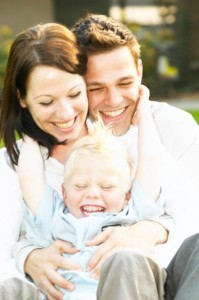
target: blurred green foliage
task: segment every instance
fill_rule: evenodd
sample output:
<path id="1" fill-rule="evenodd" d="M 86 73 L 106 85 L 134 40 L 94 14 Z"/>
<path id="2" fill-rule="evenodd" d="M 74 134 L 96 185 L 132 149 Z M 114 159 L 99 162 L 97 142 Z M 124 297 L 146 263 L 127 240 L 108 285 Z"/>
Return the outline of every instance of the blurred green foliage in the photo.
<path id="1" fill-rule="evenodd" d="M 126 24 L 135 35 L 137 38 L 141 46 L 141 57 L 143 64 L 143 84 L 147 85 L 150 89 L 152 95 L 161 95 L 165 93 L 167 97 L 170 91 L 171 92 L 173 87 L 173 83 L 175 79 L 167 77 L 162 77 L 158 72 L 158 60 L 161 55 L 166 55 L 166 56 L 170 62 L 170 50 L 175 48 L 176 41 L 176 37 L 174 31 L 172 27 L 164 26 L 155 26 L 157 27 L 149 26 L 142 26 L 126 23 Z"/>
<path id="2" fill-rule="evenodd" d="M 7 62 L 9 52 L 13 39 L 12 33 L 9 27 L 5 25 L 0 27 L 0 95 L 2 90 L 3 85 L 4 75 Z"/>

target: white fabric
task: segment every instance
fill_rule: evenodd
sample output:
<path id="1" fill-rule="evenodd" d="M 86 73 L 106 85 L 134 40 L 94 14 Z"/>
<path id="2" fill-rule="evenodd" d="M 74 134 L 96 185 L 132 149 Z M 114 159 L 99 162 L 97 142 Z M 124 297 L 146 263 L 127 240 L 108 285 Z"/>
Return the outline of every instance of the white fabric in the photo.
<path id="1" fill-rule="evenodd" d="M 198 216 L 199 200 L 199 128 L 195 122 L 188 113 L 170 106 L 165 103 L 152 102 L 152 109 L 155 123 L 161 139 L 162 143 L 165 147 L 165 155 L 167 162 L 165 165 L 165 173 L 163 191 L 166 197 L 166 212 L 174 217 L 177 227 L 177 233 L 171 234 L 170 241 L 165 245 L 157 246 L 157 257 L 163 265 L 166 265 L 175 252 L 178 246 L 185 237 L 199 230 L 199 220 Z M 12 254 L 14 242 L 18 240 L 22 218 L 21 215 L 21 209 L 18 201 L 20 194 L 17 177 L 14 171 L 8 166 L 6 153 L 5 149 L 1 149 L 0 152 L 0 274 L 1 272 L 1 266 L 4 261 L 4 267 L 8 261 L 13 259 Z M 47 183 L 57 190 L 61 195 L 61 184 L 62 180 L 63 166 L 51 158 L 46 161 L 46 169 Z M 133 150 L 137 148 L 137 134 L 135 128 L 120 138 L 129 140 Z M 0 277 L 0 279 L 6 276 L 5 267 Z M 136 151 L 133 151 L 133 157 L 136 157 Z"/>

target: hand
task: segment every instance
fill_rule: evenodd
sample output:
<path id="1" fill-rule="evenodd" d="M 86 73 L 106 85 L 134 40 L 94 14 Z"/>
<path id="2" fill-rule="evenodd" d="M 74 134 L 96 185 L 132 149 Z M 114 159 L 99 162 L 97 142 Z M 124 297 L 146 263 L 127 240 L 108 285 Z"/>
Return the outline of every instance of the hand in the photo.
<path id="1" fill-rule="evenodd" d="M 151 112 L 150 103 L 149 99 L 150 93 L 149 89 L 146 86 L 142 85 L 141 85 L 139 89 L 139 93 L 140 97 L 137 102 L 134 115 L 133 114 L 132 123 L 134 125 L 139 125 L 140 121 L 142 120 L 144 116 L 151 116 Z"/>
<path id="2" fill-rule="evenodd" d="M 88 267 L 88 271 L 92 271 L 92 275 L 95 279 L 99 276 L 102 263 L 113 254 L 122 248 L 140 249 L 145 253 L 154 253 L 154 246 L 159 243 L 164 243 L 167 239 L 167 232 L 165 228 L 161 224 L 151 221 L 141 221 L 131 226 L 125 227 L 110 227 L 103 232 L 98 235 L 91 241 L 87 242 L 86 246 L 95 246 L 100 245 L 89 262 Z"/>
<path id="3" fill-rule="evenodd" d="M 32 277 L 35 283 L 42 292 L 46 295 L 49 300 L 56 300 L 63 299 L 63 294 L 55 288 L 55 285 L 59 287 L 63 288 L 67 290 L 74 290 L 74 285 L 61 276 L 57 270 L 59 268 L 67 269 L 72 270 L 80 269 L 80 267 L 61 255 L 63 252 L 67 253 L 74 254 L 78 252 L 71 244 L 63 241 L 58 241 L 53 242 L 49 247 L 42 249 L 37 249 L 32 251 L 27 258 L 25 265 L 25 273 Z"/>

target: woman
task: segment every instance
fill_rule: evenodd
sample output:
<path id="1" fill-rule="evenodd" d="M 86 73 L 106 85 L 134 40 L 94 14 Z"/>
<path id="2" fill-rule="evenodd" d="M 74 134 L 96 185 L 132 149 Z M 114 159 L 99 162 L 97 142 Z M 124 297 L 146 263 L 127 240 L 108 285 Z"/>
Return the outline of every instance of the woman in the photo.
<path id="1" fill-rule="evenodd" d="M 17 200 L 21 195 L 16 174 L 17 165 L 20 147 L 20 142 L 15 141 L 16 133 L 21 139 L 24 133 L 38 141 L 40 145 L 44 147 L 44 155 L 47 155 L 46 166 L 46 174 L 47 182 L 60 192 L 61 187 L 63 167 L 62 163 L 66 160 L 67 153 L 76 139 L 86 134 L 87 130 L 85 123 L 88 108 L 88 104 L 86 92 L 86 86 L 83 78 L 86 68 L 86 58 L 82 56 L 77 47 L 74 35 L 65 27 L 59 24 L 49 23 L 50 24 L 39 25 L 24 31 L 17 36 L 11 48 L 6 71 L 0 119 L 0 139 L 4 139 L 5 147 L 0 152 L 1 201 L 0 220 L 1 224 L 0 235 L 1 239 L 0 256 L 1 274 L 0 279 L 2 280 L 10 276 L 7 269 L 11 270 L 9 264 L 9 260 L 12 254 L 12 245 L 18 240 L 22 218 L 20 207 Z M 66 262 L 65 265 L 68 268 L 78 268 L 74 264 Z M 74 253 L 76 251 L 70 247 L 64 250 Z M 11 273 L 12 276 L 17 273 Z"/>

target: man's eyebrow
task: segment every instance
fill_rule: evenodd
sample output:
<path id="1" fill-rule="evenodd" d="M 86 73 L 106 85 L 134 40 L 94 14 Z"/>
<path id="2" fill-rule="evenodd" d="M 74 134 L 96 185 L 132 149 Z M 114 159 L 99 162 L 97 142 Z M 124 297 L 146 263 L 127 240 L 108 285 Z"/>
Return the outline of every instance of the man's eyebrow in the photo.
<path id="1" fill-rule="evenodd" d="M 95 86 L 95 85 L 97 86 L 106 84 L 106 82 L 102 82 L 94 81 L 92 82 L 87 82 L 87 86 Z M 127 76 L 125 76 L 120 78 L 115 81 L 118 82 L 119 82 L 131 79 L 135 79 L 135 76 L 131 75 Z"/>
<path id="2" fill-rule="evenodd" d="M 87 86 L 96 85 L 102 85 L 106 82 L 87 82 L 86 84 Z"/>

